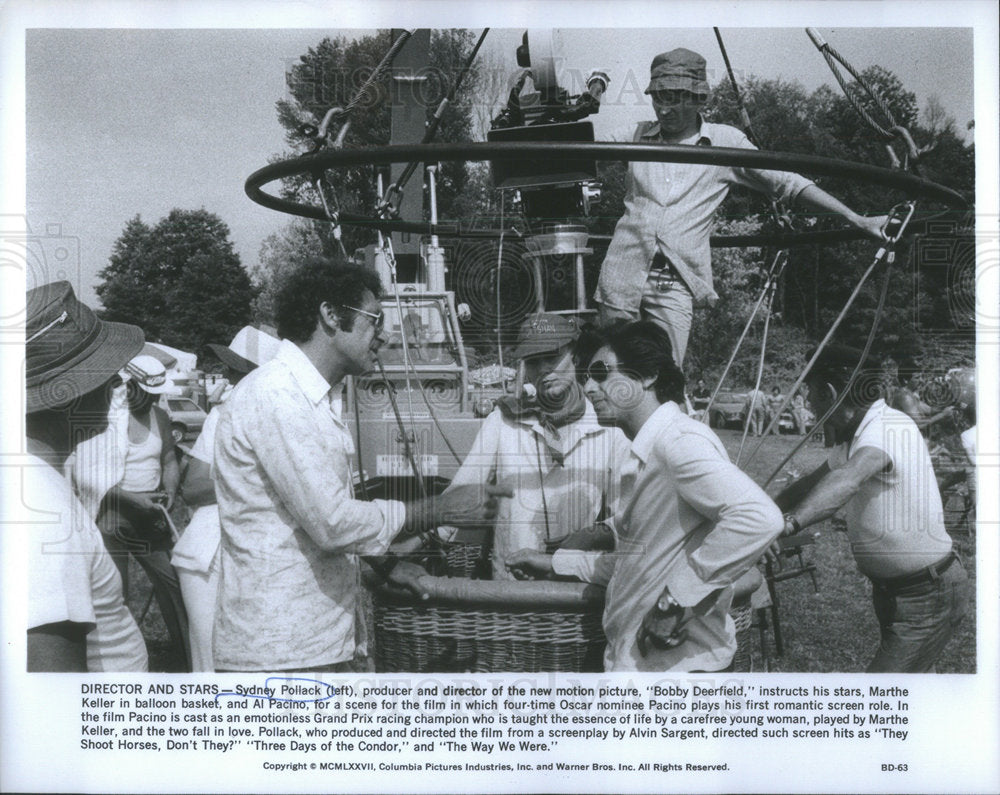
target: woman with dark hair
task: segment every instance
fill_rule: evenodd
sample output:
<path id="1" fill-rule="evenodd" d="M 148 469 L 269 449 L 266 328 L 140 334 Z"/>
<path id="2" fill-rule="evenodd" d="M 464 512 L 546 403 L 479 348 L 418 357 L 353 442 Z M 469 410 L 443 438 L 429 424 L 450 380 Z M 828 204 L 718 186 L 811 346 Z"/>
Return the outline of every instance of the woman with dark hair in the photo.
<path id="1" fill-rule="evenodd" d="M 559 550 L 552 556 L 529 552 L 516 555 L 511 567 L 522 573 L 541 571 L 609 584 L 603 623 L 608 642 L 605 658 L 605 670 L 686 671 L 727 671 L 736 649 L 734 624 L 728 615 L 733 583 L 748 570 L 780 532 L 782 521 L 777 507 L 749 477 L 730 462 L 721 442 L 707 426 L 683 414 L 684 376 L 674 362 L 667 332 L 651 321 L 637 321 L 612 330 L 589 364 L 585 390 L 602 424 L 619 426 L 632 443 L 630 461 L 623 477 L 621 507 L 614 520 L 620 542 L 614 554 Z"/>

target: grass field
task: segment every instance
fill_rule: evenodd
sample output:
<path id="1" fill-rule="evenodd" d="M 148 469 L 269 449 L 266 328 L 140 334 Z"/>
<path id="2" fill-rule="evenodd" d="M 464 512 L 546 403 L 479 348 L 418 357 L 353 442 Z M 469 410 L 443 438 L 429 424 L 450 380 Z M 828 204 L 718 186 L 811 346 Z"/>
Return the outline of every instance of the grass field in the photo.
<path id="1" fill-rule="evenodd" d="M 756 628 L 753 634 L 754 671 L 807 672 L 863 672 L 878 642 L 878 629 L 873 610 L 869 582 L 857 571 L 846 536 L 826 522 L 806 532 L 820 531 L 815 544 L 806 547 L 805 558 L 816 565 L 817 592 L 808 575 L 778 583 L 779 613 L 785 648 L 783 657 L 774 657 L 773 633 L 768 630 L 763 647 Z M 944 651 L 937 666 L 941 673 L 974 673 L 976 669 L 976 613 L 974 600 L 964 623 Z M 180 671 L 181 661 L 172 648 L 155 599 L 141 626 L 149 650 L 151 671 Z M 761 483 L 799 440 L 792 436 L 768 436 L 758 454 L 744 468 Z M 802 475 L 823 462 L 827 452 L 820 442 L 810 441 L 775 482 L 792 470 Z M 138 618 L 148 600 L 149 582 L 134 560 L 130 564 L 131 593 L 128 604 Z M 951 533 L 974 588 L 975 582 L 975 530 L 960 529 Z M 734 461 L 740 442 L 739 431 L 718 431 Z M 757 439 L 748 439 L 744 459 L 756 444 Z"/>

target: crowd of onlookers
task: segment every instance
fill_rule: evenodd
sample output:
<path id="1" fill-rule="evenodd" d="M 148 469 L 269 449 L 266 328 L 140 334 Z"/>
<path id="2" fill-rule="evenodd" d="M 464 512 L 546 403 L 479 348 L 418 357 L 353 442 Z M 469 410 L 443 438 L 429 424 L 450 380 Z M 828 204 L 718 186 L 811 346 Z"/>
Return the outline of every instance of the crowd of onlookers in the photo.
<path id="1" fill-rule="evenodd" d="M 451 485 L 439 496 L 403 502 L 355 497 L 351 457 L 356 446 L 341 407 L 344 378 L 371 372 L 387 336 L 378 277 L 362 267 L 320 260 L 293 271 L 278 296 L 278 338 L 248 327 L 219 354 L 235 387 L 212 413 L 181 467 L 158 396 L 168 389 L 164 365 L 143 353 L 140 329 L 101 321 L 61 282 L 28 292 L 27 381 L 28 492 L 43 495 L 55 518 L 32 531 L 28 643 L 29 670 L 143 670 L 147 664 L 146 644 L 124 602 L 129 557 L 146 570 L 183 669 L 229 671 L 367 671 L 373 668 L 362 573 L 422 599 L 427 573 L 409 553 L 432 539 L 445 540 L 465 526 L 492 528 L 493 579 L 570 578 L 605 585 L 606 670 L 727 671 L 732 664 L 736 640 L 728 610 L 734 587 L 777 540 L 843 512 L 858 568 L 870 581 L 882 639 L 868 670 L 928 671 L 964 614 L 968 590 L 965 573 L 941 521 L 941 502 L 927 445 L 906 394 L 850 388 L 859 351 L 828 345 L 805 380 L 810 403 L 828 417 L 829 461 L 777 494 L 767 494 L 730 460 L 716 432 L 688 413 L 685 380 L 664 330 L 648 320 L 585 328 L 575 316 L 541 313 L 524 320 L 515 353 L 525 389 L 496 401 Z M 773 421 L 782 401 L 778 387 L 760 402 Z M 189 522 L 175 522 L 180 495 L 196 511 Z"/>

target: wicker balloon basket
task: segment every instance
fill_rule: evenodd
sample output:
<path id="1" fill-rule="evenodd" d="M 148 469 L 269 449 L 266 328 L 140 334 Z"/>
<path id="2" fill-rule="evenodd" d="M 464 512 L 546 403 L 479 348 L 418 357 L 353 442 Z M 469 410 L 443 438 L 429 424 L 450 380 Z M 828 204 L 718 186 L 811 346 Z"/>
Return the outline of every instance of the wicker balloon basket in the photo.
<path id="1" fill-rule="evenodd" d="M 490 563 L 487 544 L 449 544 L 436 576 L 429 575 L 421 580 L 430 598 L 423 601 L 383 589 L 375 591 L 374 604 L 376 670 L 380 672 L 444 673 L 451 672 L 601 672 L 605 642 L 601 621 L 604 598 L 604 589 L 583 583 L 544 581 L 502 581 L 476 578 L 488 576 Z"/>

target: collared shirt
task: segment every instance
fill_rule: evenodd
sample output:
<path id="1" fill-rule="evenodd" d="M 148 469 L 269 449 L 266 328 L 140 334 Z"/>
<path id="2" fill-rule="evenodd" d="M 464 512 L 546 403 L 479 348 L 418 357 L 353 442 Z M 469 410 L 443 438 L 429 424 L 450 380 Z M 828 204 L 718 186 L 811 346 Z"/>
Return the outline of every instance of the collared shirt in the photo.
<path id="1" fill-rule="evenodd" d="M 889 578 L 913 573 L 942 559 L 951 550 L 952 542 L 944 527 L 942 502 L 927 445 L 914 421 L 906 414 L 891 408 L 881 398 L 869 408 L 849 444 L 841 444 L 832 450 L 828 461 L 832 470 L 843 465 L 863 448 L 873 448 L 883 452 L 891 462 L 890 468 L 866 480 L 844 509 L 848 535 L 859 570 L 869 577 Z"/>
<path id="2" fill-rule="evenodd" d="M 782 515 L 773 502 L 747 475 L 731 463 L 721 441 L 707 426 L 683 414 L 674 402 L 666 402 L 653 413 L 633 440 L 634 483 L 622 501 L 624 508 L 616 518 L 619 537 L 615 567 L 607 591 L 604 626 L 608 642 L 605 658 L 605 670 L 686 671 L 718 671 L 728 666 L 736 649 L 734 624 L 728 614 L 732 591 L 730 587 L 762 554 L 783 527 Z M 635 637 L 644 616 L 655 605 L 665 586 L 684 607 L 693 607 L 717 590 L 722 592 L 687 623 L 687 641 L 672 649 L 651 649 L 645 658 L 639 652 Z"/>
<path id="3" fill-rule="evenodd" d="M 214 647 L 216 668 L 236 670 L 276 670 L 319 666 L 351 659 L 356 649 L 356 612 L 360 582 L 356 555 L 383 553 L 406 517 L 403 503 L 384 501 L 363 502 L 353 498 L 349 457 L 353 452 L 352 438 L 341 417 L 341 401 L 338 386 L 331 387 L 297 345 L 285 339 L 276 357 L 243 379 L 221 410 L 216 437 L 214 472 L 222 529 L 220 590 L 216 617 Z"/>
<path id="4" fill-rule="evenodd" d="M 620 429 L 599 426 L 593 407 L 587 402 L 585 412 L 579 420 L 558 428 L 558 438 L 535 419 L 511 419 L 496 409 L 485 419 L 470 451 L 451 484 L 485 483 L 495 475 L 496 481 L 512 487 L 515 497 L 500 499 L 495 524 L 493 547 L 494 579 L 514 579 L 504 564 L 513 552 L 525 548 L 543 551 L 547 540 L 556 541 L 595 522 L 605 507 L 610 518 L 617 506 L 620 469 L 629 458 L 629 442 Z"/>
<path id="5" fill-rule="evenodd" d="M 710 241 L 715 211 L 725 198 L 731 185 L 743 185 L 771 197 L 791 202 L 813 182 L 795 173 L 737 167 L 679 163 L 631 162 L 629 166 L 629 185 L 625 198 L 625 211 L 617 225 L 600 273 L 596 300 L 615 309 L 638 312 L 652 257 L 659 251 L 665 256 L 691 291 L 696 305 L 710 304 L 717 299 L 712 280 Z M 743 133 L 727 125 L 702 122 L 699 132 L 681 143 L 686 144 L 755 149 Z M 610 140 L 655 143 L 660 139 L 659 122 L 653 121 L 615 131 Z"/>

